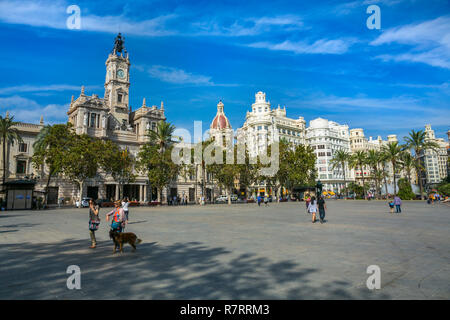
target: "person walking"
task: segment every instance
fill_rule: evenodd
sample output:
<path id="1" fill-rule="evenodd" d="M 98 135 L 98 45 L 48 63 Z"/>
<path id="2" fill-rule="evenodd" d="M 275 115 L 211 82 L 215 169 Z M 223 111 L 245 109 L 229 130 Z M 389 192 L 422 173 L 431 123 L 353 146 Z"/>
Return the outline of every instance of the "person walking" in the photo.
<path id="1" fill-rule="evenodd" d="M 114 209 L 108 213 L 106 215 L 106 219 L 107 223 L 109 221 L 109 217 L 112 216 L 111 230 L 119 232 L 122 232 L 123 228 L 126 223 L 125 213 L 124 212 L 123 208 L 121 208 L 121 202 L 117 200 L 114 204 Z"/>
<path id="2" fill-rule="evenodd" d="M 397 194 L 394 198 L 394 202 L 396 209 L 396 213 L 401 213 L 401 206 L 402 202 L 400 197 Z"/>
<path id="3" fill-rule="evenodd" d="M 122 204 L 122 208 L 123 208 L 126 220 L 128 223 L 129 217 L 129 200 L 127 196 L 125 199 L 124 197 Z"/>
<path id="4" fill-rule="evenodd" d="M 312 223 L 315 223 L 316 221 L 317 203 L 315 198 L 314 195 L 311 199 L 311 201 L 308 207 L 308 211 L 312 214 Z"/>
<path id="5" fill-rule="evenodd" d="M 325 216 L 326 204 L 324 199 L 323 196 L 320 196 L 318 201 L 318 205 L 320 220 L 321 225 L 325 220 Z"/>
<path id="6" fill-rule="evenodd" d="M 310 213 L 309 210 L 309 206 L 311 202 L 311 199 L 309 195 L 307 195 L 307 197 L 305 201 L 306 203 L 306 212 L 307 214 Z"/>
<path id="7" fill-rule="evenodd" d="M 258 195 L 257 200 L 257 201 L 259 207 L 261 203 L 261 197 L 262 196 Z"/>
<path id="8" fill-rule="evenodd" d="M 388 202 L 389 207 L 390 209 L 390 213 L 392 214 L 394 213 L 394 209 L 395 203 L 394 205 L 394 200 L 392 200 Z"/>
<path id="9" fill-rule="evenodd" d="M 268 205 L 268 201 L 269 203 L 268 198 L 266 194 L 264 197 L 264 203 L 267 208 Z"/>
<path id="10" fill-rule="evenodd" d="M 95 233 L 98 229 L 99 223 L 100 225 L 99 211 L 99 207 L 91 198 L 89 201 L 89 230 L 90 234 L 91 244 L 90 248 L 96 248 L 97 241 L 96 240 Z"/>

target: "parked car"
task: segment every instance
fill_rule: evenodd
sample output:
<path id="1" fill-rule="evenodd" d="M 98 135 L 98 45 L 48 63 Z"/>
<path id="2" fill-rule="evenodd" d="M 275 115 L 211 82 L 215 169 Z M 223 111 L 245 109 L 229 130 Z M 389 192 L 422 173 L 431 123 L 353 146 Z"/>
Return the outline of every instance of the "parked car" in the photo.
<path id="1" fill-rule="evenodd" d="M 228 197 L 225 195 L 221 195 L 220 197 L 219 195 L 216 199 L 216 202 L 226 202 L 228 201 Z"/>
<path id="2" fill-rule="evenodd" d="M 89 207 L 89 201 L 93 198 L 88 197 L 84 197 L 83 199 L 82 197 L 81 203 L 81 207 L 84 208 Z"/>

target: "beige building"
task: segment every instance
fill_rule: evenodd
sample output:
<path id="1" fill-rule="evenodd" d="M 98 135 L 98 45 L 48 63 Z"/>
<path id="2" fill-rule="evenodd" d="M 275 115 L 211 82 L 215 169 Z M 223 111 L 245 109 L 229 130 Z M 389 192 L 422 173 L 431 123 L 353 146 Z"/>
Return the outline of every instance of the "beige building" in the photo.
<path id="1" fill-rule="evenodd" d="M 158 106 L 147 106 L 145 97 L 142 105 L 134 111 L 129 102 L 130 74 L 130 62 L 128 53 L 123 47 L 118 52 L 116 44 L 114 48 L 108 56 L 106 62 L 105 90 L 102 98 L 95 94 L 87 95 L 83 86 L 79 95 L 76 99 L 72 96 L 68 113 L 68 122 L 72 123 L 77 134 L 86 134 L 93 137 L 111 140 L 124 149 L 128 149 L 131 154 L 136 157 L 141 146 L 148 141 L 146 134 L 147 129 L 156 130 L 157 121 L 166 121 L 163 102 Z M 35 190 L 43 192 L 47 181 L 47 169 L 39 170 L 34 169 L 31 163 L 31 158 L 33 154 L 33 145 L 39 132 L 45 126 L 42 117 L 40 124 L 19 123 L 17 127 L 24 143 L 7 146 L 7 181 L 22 179 L 36 179 Z M 119 195 L 119 185 L 112 177 L 99 172 L 95 178 L 85 181 L 81 196 L 76 185 L 60 177 L 55 177 L 51 179 L 49 191 L 49 204 L 56 204 L 59 198 L 65 198 L 67 202 L 72 203 L 78 198 L 87 196 L 97 199 L 117 199 Z M 192 203 L 201 197 L 203 180 L 201 174 L 186 174 L 185 170 L 163 193 L 163 203 L 175 196 L 181 197 L 185 194 Z M 142 202 L 157 200 L 158 194 L 155 188 L 151 187 L 146 176 L 138 173 L 134 183 L 124 186 L 124 196 Z M 206 175 L 205 180 L 206 200 L 214 198 L 214 185 L 210 176 Z M 119 35 L 115 40 L 122 40 Z"/>

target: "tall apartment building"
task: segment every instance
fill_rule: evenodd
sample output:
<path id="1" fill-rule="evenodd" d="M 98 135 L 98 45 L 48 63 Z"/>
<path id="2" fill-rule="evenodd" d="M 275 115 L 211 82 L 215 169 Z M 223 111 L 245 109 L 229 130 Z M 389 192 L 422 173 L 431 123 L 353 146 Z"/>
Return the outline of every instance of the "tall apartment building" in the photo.
<path id="1" fill-rule="evenodd" d="M 310 121 L 309 126 L 306 130 L 306 141 L 312 148 L 316 154 L 317 158 L 316 162 L 316 166 L 318 173 L 318 179 L 322 182 L 324 190 L 329 190 L 338 193 L 345 187 L 344 180 L 344 169 L 338 166 L 333 169 L 331 161 L 338 150 L 342 150 L 351 153 L 350 142 L 349 127 L 326 119 L 318 118 Z M 346 166 L 345 171 L 345 179 L 347 183 L 354 180 L 354 175 L 353 170 Z"/>
<path id="2" fill-rule="evenodd" d="M 247 111 L 245 122 L 243 126 L 237 130 L 236 137 L 239 142 L 245 142 L 251 155 L 255 156 L 267 150 L 267 146 L 271 144 L 276 138 L 278 132 L 278 139 L 284 138 L 295 145 L 305 143 L 305 127 L 306 123 L 303 117 L 296 119 L 288 118 L 286 112 L 286 108 L 278 106 L 277 108 L 272 108 L 270 102 L 266 100 L 266 94 L 261 91 L 255 94 L 255 101 L 251 107 L 251 111 Z"/>
<path id="3" fill-rule="evenodd" d="M 449 142 L 447 142 L 442 138 L 436 138 L 434 131 L 429 124 L 425 126 L 426 141 L 431 141 L 436 143 L 439 147 L 437 151 L 429 149 L 424 151 L 422 155 L 421 160 L 422 164 L 425 169 L 424 176 L 423 174 L 422 178 L 426 184 L 435 184 L 440 182 L 447 177 L 448 173 L 448 154 Z"/>

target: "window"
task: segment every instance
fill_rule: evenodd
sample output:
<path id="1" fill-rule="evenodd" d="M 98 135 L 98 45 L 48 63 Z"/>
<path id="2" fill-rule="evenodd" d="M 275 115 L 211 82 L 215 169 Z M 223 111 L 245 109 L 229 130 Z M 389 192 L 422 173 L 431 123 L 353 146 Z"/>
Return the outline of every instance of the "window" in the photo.
<path id="1" fill-rule="evenodd" d="M 16 173 L 21 174 L 25 174 L 26 172 L 26 161 L 24 160 L 17 160 L 17 168 Z"/>
<path id="2" fill-rule="evenodd" d="M 91 113 L 90 116 L 90 127 L 94 127 L 93 128 L 95 127 L 96 118 L 97 118 L 95 113 Z"/>
<path id="3" fill-rule="evenodd" d="M 19 152 L 26 153 L 27 151 L 27 144 L 25 143 L 20 143 L 19 146 Z"/>
<path id="4" fill-rule="evenodd" d="M 121 103 L 122 101 L 122 94 L 118 94 L 118 102 Z"/>

